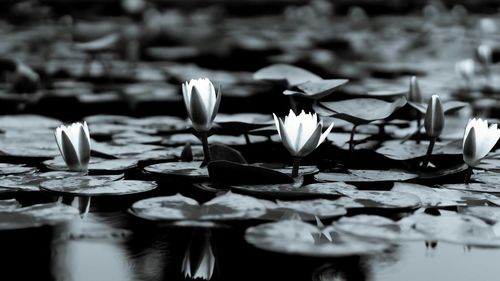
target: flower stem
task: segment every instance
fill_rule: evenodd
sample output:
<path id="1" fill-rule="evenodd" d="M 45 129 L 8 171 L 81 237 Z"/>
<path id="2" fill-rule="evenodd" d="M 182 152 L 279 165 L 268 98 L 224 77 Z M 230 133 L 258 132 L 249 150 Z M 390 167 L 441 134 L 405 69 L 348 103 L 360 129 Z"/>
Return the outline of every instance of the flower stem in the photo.
<path id="1" fill-rule="evenodd" d="M 357 125 L 354 125 L 352 129 L 350 134 L 349 149 L 349 157 L 352 157 L 354 149 L 354 139 L 355 131 L 357 127 Z"/>
<path id="2" fill-rule="evenodd" d="M 425 168 L 429 164 L 431 155 L 432 155 L 433 150 L 436 140 L 435 136 L 434 138 L 431 139 L 428 147 L 425 159 L 423 163 L 423 167 Z"/>
<path id="3" fill-rule="evenodd" d="M 294 178 L 298 177 L 299 173 L 299 170 L 301 158 L 299 157 L 294 157 L 293 160 L 294 160 L 293 162 L 292 177 Z"/>
<path id="4" fill-rule="evenodd" d="M 467 168 L 465 176 L 464 181 L 465 184 L 469 184 L 471 177 L 473 173 L 473 168 L 471 166 L 467 166 L 469 167 Z"/>
<path id="5" fill-rule="evenodd" d="M 416 143 L 419 144 L 420 144 L 421 140 L 421 134 L 420 130 L 421 126 L 421 113 L 419 112 L 417 112 L 417 126 L 416 139 Z"/>
<path id="6" fill-rule="evenodd" d="M 201 134 L 201 139 L 203 147 L 204 157 L 203 165 L 201 166 L 206 166 L 211 160 L 211 155 L 209 146 L 208 141 L 208 132 L 204 132 L 202 133 Z"/>

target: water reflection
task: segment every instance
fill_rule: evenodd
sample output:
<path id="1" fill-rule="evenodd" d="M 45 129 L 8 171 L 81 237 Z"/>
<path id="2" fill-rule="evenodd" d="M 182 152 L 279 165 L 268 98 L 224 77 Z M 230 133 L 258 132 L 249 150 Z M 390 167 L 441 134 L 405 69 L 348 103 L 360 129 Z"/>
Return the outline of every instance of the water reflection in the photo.
<path id="1" fill-rule="evenodd" d="M 52 243 L 51 268 L 54 280 L 61 281 L 71 280 L 72 281 L 86 281 L 88 280 L 97 281 L 122 280 L 120 281 L 135 280 L 133 271 L 131 267 L 127 252 L 121 242 L 108 239 L 103 239 L 106 237 L 105 233 L 112 232 L 112 228 L 96 221 L 90 218 L 83 220 L 78 220 L 65 224 L 59 226 L 55 228 L 55 239 Z M 86 236 L 86 229 L 90 229 L 92 233 L 90 237 Z M 96 234 L 96 229 L 98 234 L 102 232 L 103 236 Z"/>
<path id="2" fill-rule="evenodd" d="M 196 279 L 210 280 L 214 272 L 215 264 L 215 257 L 212 248 L 211 234 L 210 230 L 194 230 L 193 235 L 185 254 L 182 264 L 182 272 L 185 278 Z"/>

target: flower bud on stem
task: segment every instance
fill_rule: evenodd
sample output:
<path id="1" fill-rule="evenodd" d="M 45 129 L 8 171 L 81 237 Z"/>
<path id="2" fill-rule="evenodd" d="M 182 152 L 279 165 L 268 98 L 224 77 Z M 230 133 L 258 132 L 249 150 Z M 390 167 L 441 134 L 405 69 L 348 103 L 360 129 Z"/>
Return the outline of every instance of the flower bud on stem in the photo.
<path id="1" fill-rule="evenodd" d="M 208 132 L 201 132 L 200 134 L 200 138 L 202 142 L 203 147 L 204 159 L 202 163 L 202 167 L 205 167 L 211 160 L 211 155 L 209 146 L 208 141 Z"/>
<path id="2" fill-rule="evenodd" d="M 435 136 L 434 138 L 431 138 L 426 155 L 425 159 L 423 163 L 423 167 L 425 168 L 429 164 L 431 155 L 432 155 L 433 150 L 436 140 Z"/>
<path id="3" fill-rule="evenodd" d="M 465 184 L 469 184 L 471 177 L 473 173 L 473 168 L 472 166 L 468 166 L 468 167 L 465 174 L 464 182 Z"/>
<path id="4" fill-rule="evenodd" d="M 293 162 L 292 177 L 294 178 L 298 177 L 299 173 L 299 169 L 300 165 L 301 157 L 293 157 Z"/>

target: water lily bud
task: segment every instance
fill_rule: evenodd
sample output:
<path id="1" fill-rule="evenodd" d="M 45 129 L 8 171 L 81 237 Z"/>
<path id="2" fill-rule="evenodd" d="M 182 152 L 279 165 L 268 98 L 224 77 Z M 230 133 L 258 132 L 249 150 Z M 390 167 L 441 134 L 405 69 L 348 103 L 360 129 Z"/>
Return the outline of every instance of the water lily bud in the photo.
<path id="1" fill-rule="evenodd" d="M 497 128 L 497 124 L 494 124 L 488 127 L 488 123 L 487 120 L 477 119 L 474 118 L 469 120 L 466 127 L 463 142 L 463 160 L 471 167 L 477 166 L 480 162 L 490 151 L 496 144 L 500 137 L 500 129 Z"/>
<path id="2" fill-rule="evenodd" d="M 199 132 L 206 132 L 210 130 L 212 126 L 214 118 L 215 118 L 219 107 L 221 97 L 220 88 L 217 94 L 214 87 L 208 78 L 202 78 L 198 79 L 191 79 L 188 83 L 187 81 L 182 84 L 182 89 L 186 108 L 194 129 Z"/>
<path id="3" fill-rule="evenodd" d="M 184 257 L 182 265 L 182 271 L 185 277 L 185 278 L 207 280 L 211 279 L 214 271 L 215 263 L 215 257 L 212 248 L 209 234 L 204 234 L 203 237 L 196 237 L 197 235 L 191 240 L 187 250 Z"/>
<path id="4" fill-rule="evenodd" d="M 485 65 L 488 65 L 492 63 L 493 52 L 490 46 L 482 44 L 477 48 L 477 56 L 480 62 Z"/>
<path id="5" fill-rule="evenodd" d="M 457 62 L 455 66 L 455 70 L 461 77 L 465 79 L 470 80 L 474 77 L 476 69 L 475 62 L 471 59 L 468 59 Z"/>
<path id="6" fill-rule="evenodd" d="M 61 154 L 69 170 L 76 171 L 83 171 L 87 170 L 88 165 L 90 158 L 90 137 L 88 127 L 85 121 L 83 124 L 78 122 L 67 126 L 62 125 L 55 129 L 55 138 Z"/>
<path id="7" fill-rule="evenodd" d="M 428 103 L 424 124 L 427 135 L 431 137 L 438 137 L 441 133 L 444 127 L 445 117 L 443 108 L 440 100 L 438 95 L 433 95 Z"/>
<path id="8" fill-rule="evenodd" d="M 308 155 L 324 141 L 333 127 L 333 122 L 322 134 L 322 129 L 323 125 L 322 121 L 318 121 L 316 113 L 312 114 L 310 113 L 306 114 L 303 110 L 298 117 L 291 109 L 289 113 L 285 118 L 284 121 L 274 114 L 275 124 L 283 144 L 291 154 L 293 157 L 302 157 Z"/>
<path id="9" fill-rule="evenodd" d="M 412 76 L 410 80 L 409 91 L 409 101 L 417 103 L 421 103 L 422 102 L 422 98 L 420 89 L 417 78 L 416 76 Z"/>

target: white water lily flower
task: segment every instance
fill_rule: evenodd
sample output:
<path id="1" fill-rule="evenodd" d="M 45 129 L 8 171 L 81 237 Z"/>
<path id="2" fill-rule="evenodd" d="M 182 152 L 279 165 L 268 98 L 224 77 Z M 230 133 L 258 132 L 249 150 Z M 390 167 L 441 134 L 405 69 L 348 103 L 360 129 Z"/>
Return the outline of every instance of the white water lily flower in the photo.
<path id="1" fill-rule="evenodd" d="M 471 167 L 477 166 L 480 162 L 490 151 L 496 144 L 500 137 L 500 128 L 499 130 L 496 123 L 488 127 L 488 121 L 477 118 L 479 119 L 474 118 L 469 120 L 467 125 L 465 131 L 463 142 L 463 160 Z"/>
<path id="2" fill-rule="evenodd" d="M 73 171 L 83 171 L 87 170 L 88 165 L 90 158 L 90 136 L 87 124 L 86 122 L 82 123 L 78 122 L 67 126 L 62 125 L 55 129 L 55 138 L 61 154 L 68 168 Z"/>
<path id="3" fill-rule="evenodd" d="M 333 127 L 333 123 L 328 127 L 324 133 L 322 133 L 322 129 L 323 125 L 322 121 L 318 121 L 316 113 L 312 114 L 310 113 L 306 114 L 303 110 L 298 117 L 291 109 L 290 111 L 283 121 L 274 114 L 275 124 L 283 144 L 291 154 L 293 157 L 302 157 L 308 155 L 324 141 Z"/>
<path id="4" fill-rule="evenodd" d="M 424 121 L 425 130 L 427 135 L 434 138 L 438 137 L 441 133 L 444 127 L 445 119 L 443 107 L 438 95 L 433 95 L 428 103 L 427 109 Z"/>
<path id="5" fill-rule="evenodd" d="M 218 111 L 221 97 L 220 88 L 217 94 L 214 87 L 209 79 L 205 78 L 201 78 L 199 79 L 191 79 L 188 83 L 187 81 L 182 84 L 183 95 L 186 108 L 194 129 L 199 132 L 206 132 L 210 130 L 214 119 Z"/>

